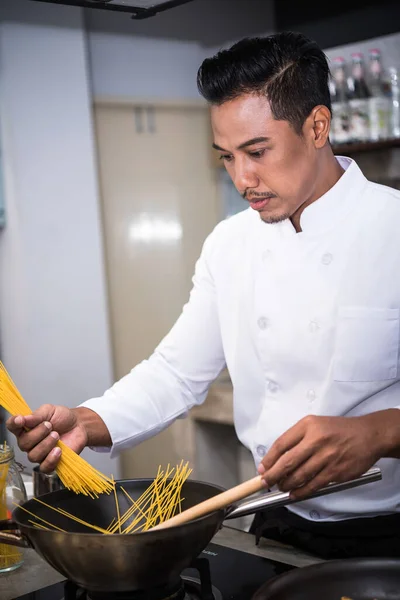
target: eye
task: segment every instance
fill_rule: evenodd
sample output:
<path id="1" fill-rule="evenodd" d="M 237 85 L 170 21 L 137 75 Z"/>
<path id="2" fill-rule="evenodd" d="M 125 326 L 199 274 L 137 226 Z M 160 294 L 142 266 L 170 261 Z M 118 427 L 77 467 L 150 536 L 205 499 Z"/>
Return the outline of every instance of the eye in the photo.
<path id="1" fill-rule="evenodd" d="M 264 154 L 266 150 L 264 149 L 260 149 L 262 150 L 258 150 L 249 152 L 250 156 L 252 156 L 254 158 L 261 158 Z"/>
<path id="2" fill-rule="evenodd" d="M 233 156 L 230 154 L 222 154 L 224 155 L 220 155 L 220 160 L 224 160 L 228 162 L 232 161 L 233 160 Z"/>

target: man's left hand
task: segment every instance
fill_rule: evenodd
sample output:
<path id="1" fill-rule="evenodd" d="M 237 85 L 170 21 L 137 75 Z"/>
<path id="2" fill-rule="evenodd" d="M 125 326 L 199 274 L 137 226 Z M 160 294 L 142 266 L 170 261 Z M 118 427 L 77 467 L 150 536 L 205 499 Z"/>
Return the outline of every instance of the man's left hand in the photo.
<path id="1" fill-rule="evenodd" d="M 337 417 L 307 416 L 277 439 L 260 464 L 258 470 L 270 488 L 277 485 L 281 491 L 290 491 L 293 499 L 300 500 L 332 482 L 344 482 L 360 476 L 370 468 L 383 456 L 399 456 L 400 446 L 400 410 L 390 409 L 359 417 Z"/>

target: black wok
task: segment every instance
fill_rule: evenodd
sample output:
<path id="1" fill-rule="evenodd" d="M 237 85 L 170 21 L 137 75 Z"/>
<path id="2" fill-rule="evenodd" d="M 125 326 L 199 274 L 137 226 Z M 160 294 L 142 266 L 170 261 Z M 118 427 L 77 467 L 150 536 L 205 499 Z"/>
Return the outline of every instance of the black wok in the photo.
<path id="1" fill-rule="evenodd" d="M 254 596 L 252 600 L 340 600 L 344 596 L 353 600 L 400 600 L 400 559 L 366 559 L 353 559 L 337 560 L 318 564 L 291 571 L 275 578 L 262 586 Z"/>
<path id="2" fill-rule="evenodd" d="M 271 492 L 257 497 L 236 507 L 231 506 L 179 526 L 159 530 L 128 534 L 104 535 L 68 519 L 33 499 L 26 502 L 21 506 L 67 532 L 47 531 L 36 528 L 29 521 L 34 518 L 18 506 L 13 513 L 13 521 L 0 522 L 0 542 L 33 548 L 55 569 L 67 578 L 87 590 L 108 592 L 144 590 L 160 586 L 172 586 L 177 582 L 182 571 L 187 568 L 208 544 L 227 518 L 235 518 L 272 507 L 290 504 L 289 493 Z M 116 514 L 114 494 L 102 494 L 97 500 L 66 490 L 59 490 L 43 495 L 40 499 L 52 506 L 63 509 L 86 521 L 106 529 Z M 224 490 L 218 486 L 188 479 L 182 488 L 183 510 L 214 496 Z M 154 479 L 139 479 L 117 481 L 118 498 L 121 514 L 131 506 L 120 487 L 124 488 L 133 499 L 137 500 L 150 485 Z M 359 478 L 343 484 L 331 484 L 312 496 L 319 496 L 377 481 L 382 477 L 379 469 L 372 469 Z"/>
<path id="3" fill-rule="evenodd" d="M 131 591 L 175 584 L 181 573 L 206 546 L 219 528 L 226 511 L 219 511 L 180 527 L 169 530 L 131 534 L 103 535 L 72 521 L 32 499 L 22 505 L 29 511 L 68 532 L 46 531 L 34 527 L 30 522 L 33 517 L 18 507 L 13 511 L 13 520 L 21 534 L 18 538 L 20 542 L 33 548 L 56 570 L 85 589 L 92 591 Z M 116 514 L 114 494 L 102 494 L 95 500 L 64 489 L 42 495 L 39 499 L 57 508 L 61 508 L 86 521 L 106 529 Z M 185 499 L 182 503 L 182 508 L 186 508 L 221 492 L 223 488 L 189 480 L 184 484 L 182 495 Z M 154 480 L 141 479 L 118 482 L 134 500 L 138 499 Z M 121 514 L 129 508 L 129 502 L 122 491 L 118 488 L 118 498 Z M 4 534 L 0 534 L 0 540 L 6 542 L 2 538 Z"/>

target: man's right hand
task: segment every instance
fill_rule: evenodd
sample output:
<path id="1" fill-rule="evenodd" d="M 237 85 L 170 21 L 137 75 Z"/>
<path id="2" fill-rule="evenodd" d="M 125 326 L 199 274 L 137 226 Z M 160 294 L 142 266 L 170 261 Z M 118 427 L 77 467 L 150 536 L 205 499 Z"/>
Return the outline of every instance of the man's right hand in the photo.
<path id="1" fill-rule="evenodd" d="M 88 443 L 88 433 L 83 420 L 79 418 L 79 411 L 88 409 L 70 409 L 66 407 L 46 404 L 28 416 L 21 416 L 11 417 L 6 423 L 8 430 L 16 436 L 19 448 L 27 454 L 30 461 L 34 463 L 40 463 L 40 471 L 47 473 L 54 471 L 60 459 L 61 449 L 55 446 L 60 439 L 72 449 L 79 454 Z"/>

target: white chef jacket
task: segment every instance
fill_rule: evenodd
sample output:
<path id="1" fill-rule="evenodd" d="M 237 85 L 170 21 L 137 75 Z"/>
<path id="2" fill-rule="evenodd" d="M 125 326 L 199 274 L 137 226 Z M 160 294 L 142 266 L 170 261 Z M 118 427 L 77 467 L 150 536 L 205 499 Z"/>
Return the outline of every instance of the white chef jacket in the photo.
<path id="1" fill-rule="evenodd" d="M 205 400 L 209 386 L 226 365 L 233 384 L 234 421 L 238 438 L 252 452 L 256 466 L 278 437 L 307 414 L 356 416 L 387 408 L 400 407 L 399 366 L 400 282 L 400 192 L 368 181 L 354 161 L 345 157 L 335 157 L 346 170 L 334 187 L 304 210 L 301 217 L 301 233 L 296 233 L 290 219 L 274 225 L 262 222 L 258 213 L 250 208 L 218 224 L 206 240 L 196 267 L 190 297 L 175 325 L 149 358 L 138 365 L 100 397 L 81 404 L 98 413 L 107 425 L 112 439 L 111 454 L 135 445 L 163 430 L 177 418 L 185 416 L 191 408 Z M 329 521 L 396 512 L 400 510 L 400 460 L 384 459 L 378 461 L 384 480 L 358 488 L 295 504 L 289 508 L 306 519 Z"/>

